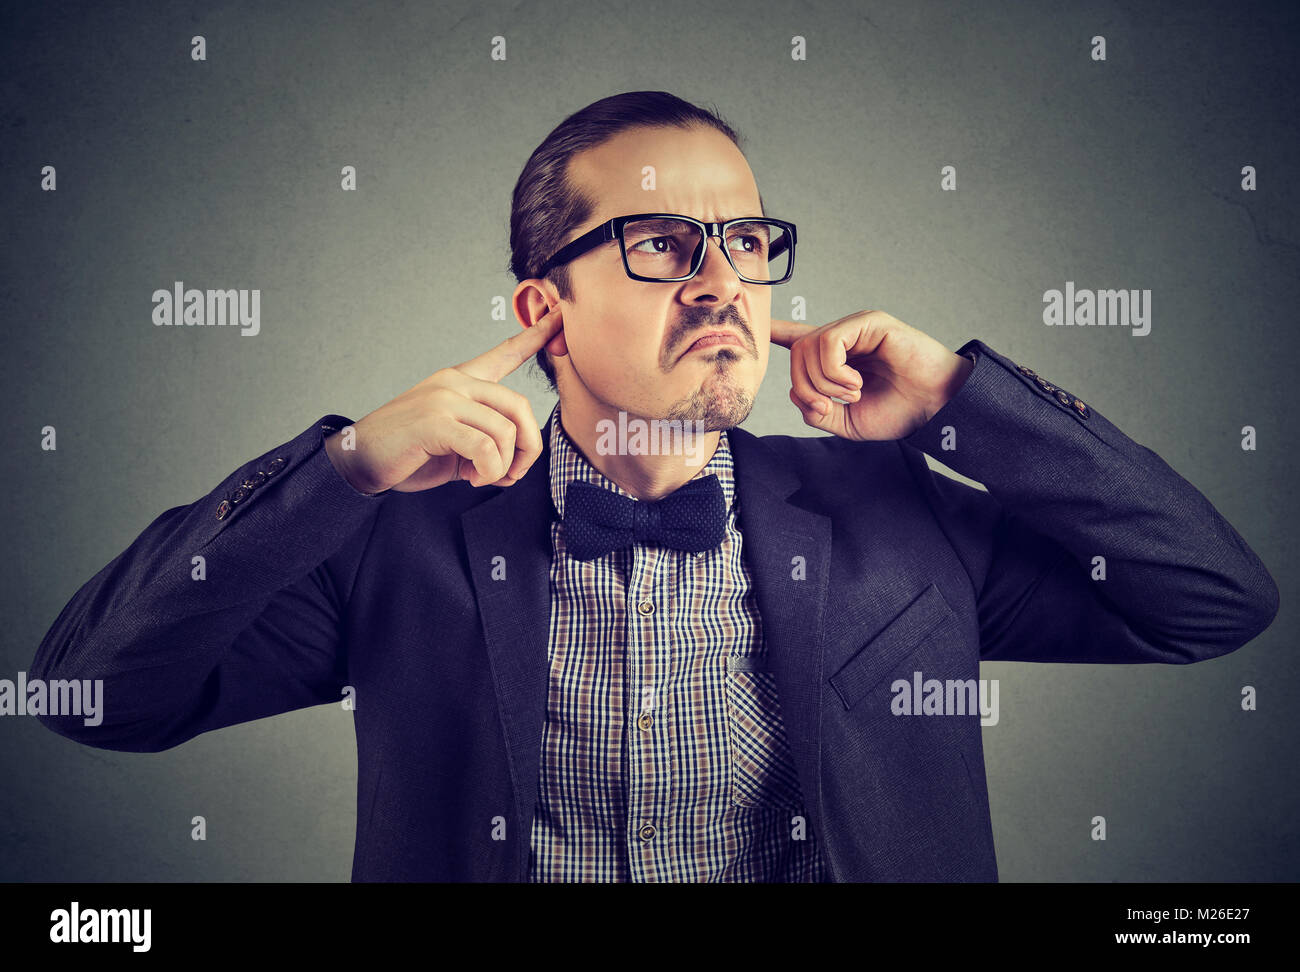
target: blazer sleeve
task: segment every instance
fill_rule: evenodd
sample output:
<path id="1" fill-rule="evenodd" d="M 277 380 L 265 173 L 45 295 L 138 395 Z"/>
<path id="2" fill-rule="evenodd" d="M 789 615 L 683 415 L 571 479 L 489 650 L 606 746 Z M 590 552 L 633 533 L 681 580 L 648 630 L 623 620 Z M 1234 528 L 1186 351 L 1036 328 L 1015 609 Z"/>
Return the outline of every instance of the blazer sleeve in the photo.
<path id="1" fill-rule="evenodd" d="M 350 579 L 330 569 L 326 561 L 350 540 L 363 546 L 385 494 L 370 496 L 357 491 L 335 470 L 323 445 L 326 435 L 351 423 L 346 417 L 329 414 L 289 441 L 234 471 L 198 502 L 164 511 L 120 554 L 78 590 L 43 638 L 30 669 L 30 678 L 103 680 L 97 725 L 80 715 L 39 715 L 45 726 L 73 740 L 104 749 L 138 752 L 164 751 L 208 730 L 342 698 L 346 669 L 340 625 Z"/>
<path id="2" fill-rule="evenodd" d="M 1090 405 L 975 339 L 957 353 L 974 352 L 975 366 L 957 394 L 924 425 L 899 442 L 934 513 L 970 575 L 977 596 L 982 659 L 1112 663 L 1191 663 L 1234 651 L 1265 631 L 1279 611 L 1279 592 L 1273 577 L 1240 535 L 1199 492 L 1152 451 L 1129 438 Z M 929 468 L 921 451 L 987 488 L 986 493 Z"/>

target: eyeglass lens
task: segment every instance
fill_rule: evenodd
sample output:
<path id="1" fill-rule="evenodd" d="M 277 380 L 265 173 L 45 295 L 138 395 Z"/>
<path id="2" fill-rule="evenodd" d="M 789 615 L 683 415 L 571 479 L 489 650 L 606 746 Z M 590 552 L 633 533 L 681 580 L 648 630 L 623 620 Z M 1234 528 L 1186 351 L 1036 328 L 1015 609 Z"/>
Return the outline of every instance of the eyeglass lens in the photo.
<path id="1" fill-rule="evenodd" d="M 653 218 L 628 222 L 623 228 L 623 242 L 629 268 L 637 275 L 659 279 L 681 278 L 690 273 L 698 250 L 704 242 L 700 227 L 685 221 L 666 218 Z M 777 281 L 787 274 L 792 254 L 788 233 L 781 225 L 761 220 L 732 224 L 726 228 L 725 247 L 740 278 L 754 282 Z"/>

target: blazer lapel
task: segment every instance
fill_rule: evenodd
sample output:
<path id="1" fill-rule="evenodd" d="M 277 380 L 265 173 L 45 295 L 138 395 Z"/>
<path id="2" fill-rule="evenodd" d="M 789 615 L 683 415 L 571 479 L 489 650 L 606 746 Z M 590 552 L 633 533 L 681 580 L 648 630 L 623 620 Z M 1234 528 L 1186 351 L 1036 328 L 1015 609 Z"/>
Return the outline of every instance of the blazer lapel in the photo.
<path id="1" fill-rule="evenodd" d="M 823 680 L 821 644 L 830 565 L 831 539 L 830 518 L 800 508 L 787 500 L 801 486 L 801 477 L 759 438 L 738 427 L 730 429 L 744 558 L 752 573 L 769 660 L 775 676 L 782 716 L 807 809 L 819 834 L 824 834 L 821 807 L 820 713 Z"/>
<path id="2" fill-rule="evenodd" d="M 501 717 L 516 797 L 516 811 L 524 833 L 516 835 L 519 880 L 526 879 L 530 834 L 540 778 L 540 751 L 547 699 L 548 645 L 551 610 L 549 577 L 551 562 L 550 525 L 555 516 L 550 493 L 549 450 L 552 417 L 541 430 L 543 450 L 521 480 L 461 514 L 461 523 Z"/>

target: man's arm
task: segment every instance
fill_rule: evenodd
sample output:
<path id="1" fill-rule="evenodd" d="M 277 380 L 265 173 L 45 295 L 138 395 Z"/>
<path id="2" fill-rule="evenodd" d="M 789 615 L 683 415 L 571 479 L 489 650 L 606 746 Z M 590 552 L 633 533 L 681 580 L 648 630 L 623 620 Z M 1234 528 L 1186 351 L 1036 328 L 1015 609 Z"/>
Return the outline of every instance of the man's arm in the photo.
<path id="1" fill-rule="evenodd" d="M 146 752 L 165 750 L 208 730 L 339 699 L 346 668 L 338 625 L 352 578 L 333 573 L 324 562 L 349 542 L 363 545 L 382 499 L 357 492 L 335 469 L 323 446 L 323 437 L 351 422 L 340 415 L 327 415 L 290 441 L 239 468 L 200 501 L 161 513 L 130 546 L 84 585 L 66 605 L 42 641 L 28 674 L 32 679 L 103 679 L 102 723 L 88 727 L 81 716 L 40 716 L 45 725 L 68 738 L 104 749 Z M 197 579 L 195 557 L 201 557 L 204 579 Z"/>
<path id="2" fill-rule="evenodd" d="M 958 391 L 929 421 L 902 440 L 903 451 L 939 521 L 961 557 L 978 592 L 982 658 L 1050 662 L 1194 662 L 1224 654 L 1246 644 L 1269 626 L 1278 611 L 1279 595 L 1274 579 L 1245 541 L 1205 497 L 1154 453 L 1126 436 L 1092 407 L 988 347 L 975 339 L 958 350 L 976 352 L 976 365 Z M 922 450 L 957 472 L 986 486 L 986 493 L 931 470 L 917 450 Z M 946 428 L 955 435 L 955 451 L 941 448 Z M 1093 579 L 1097 557 L 1104 558 L 1105 579 Z"/>

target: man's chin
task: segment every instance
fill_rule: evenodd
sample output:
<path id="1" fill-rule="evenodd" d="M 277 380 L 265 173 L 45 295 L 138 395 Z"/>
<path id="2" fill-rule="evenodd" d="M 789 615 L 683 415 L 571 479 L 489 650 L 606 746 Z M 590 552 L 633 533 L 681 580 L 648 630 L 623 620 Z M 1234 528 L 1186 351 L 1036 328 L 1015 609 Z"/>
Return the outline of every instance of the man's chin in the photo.
<path id="1" fill-rule="evenodd" d="M 724 378 L 721 384 L 706 380 L 695 393 L 672 404 L 666 411 L 665 419 L 703 424 L 694 427 L 703 432 L 721 431 L 740 425 L 749 415 L 754 405 L 754 395 L 731 380 Z"/>

